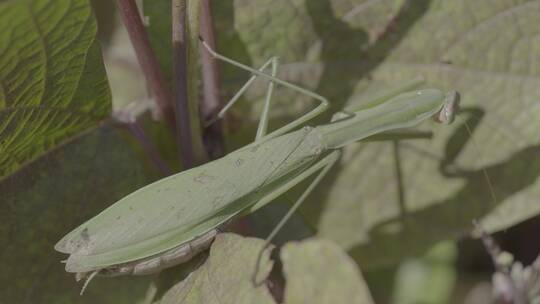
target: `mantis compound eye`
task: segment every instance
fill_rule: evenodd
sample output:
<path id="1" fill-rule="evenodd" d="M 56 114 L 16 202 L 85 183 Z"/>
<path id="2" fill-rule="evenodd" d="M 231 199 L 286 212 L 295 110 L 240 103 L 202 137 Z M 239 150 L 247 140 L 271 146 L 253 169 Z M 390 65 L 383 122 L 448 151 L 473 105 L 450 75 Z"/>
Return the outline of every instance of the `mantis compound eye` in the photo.
<path id="1" fill-rule="evenodd" d="M 435 118 L 436 121 L 445 124 L 449 124 L 453 122 L 455 118 L 455 116 L 459 111 L 460 94 L 456 91 L 451 91 L 446 94 L 444 105 Z"/>

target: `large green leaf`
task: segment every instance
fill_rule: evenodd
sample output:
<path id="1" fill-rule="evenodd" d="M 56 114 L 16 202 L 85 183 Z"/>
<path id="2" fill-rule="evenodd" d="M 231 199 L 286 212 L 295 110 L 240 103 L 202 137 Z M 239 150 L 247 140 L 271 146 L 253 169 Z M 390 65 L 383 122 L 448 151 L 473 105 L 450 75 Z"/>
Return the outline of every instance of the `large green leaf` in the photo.
<path id="1" fill-rule="evenodd" d="M 251 279 L 255 271 L 256 260 L 265 241 L 253 238 L 244 238 L 234 234 L 224 233 L 217 236 L 212 246 L 207 260 L 195 271 L 164 293 L 156 303 L 163 304 L 190 303 L 275 303 L 265 283 L 255 287 Z M 326 240 L 312 239 L 306 241 L 286 243 L 280 254 L 286 281 L 285 286 L 284 303 L 355 303 L 364 304 L 373 303 L 366 285 L 353 260 L 338 246 Z M 261 257 L 260 265 L 257 276 L 259 282 L 263 282 L 272 269 L 273 263 L 269 258 L 271 249 L 269 247 Z"/>
<path id="2" fill-rule="evenodd" d="M 457 245 L 451 241 L 444 241 L 437 244 L 428 250 L 426 255 L 419 258 L 410 259 L 400 265 L 396 272 L 391 299 L 387 289 L 383 289 L 382 295 L 390 301 L 394 303 L 409 304 L 417 303 L 428 304 L 451 303 L 452 295 L 453 291 L 456 287 L 457 270 L 455 266 L 457 257 Z"/>
<path id="3" fill-rule="evenodd" d="M 434 132 L 434 139 L 409 141 L 356 144 L 347 148 L 338 167 L 303 207 L 306 220 L 321 236 L 334 240 L 352 253 L 364 267 L 387 263 L 422 252 L 436 241 L 461 237 L 471 231 L 471 219 L 482 219 L 483 226 L 490 231 L 503 229 L 540 213 L 539 195 L 540 151 L 538 132 L 540 88 L 539 51 L 539 24 L 540 1 L 365 1 L 334 0 L 253 2 L 237 0 L 216 2 L 214 13 L 217 17 L 218 46 L 225 54 L 256 66 L 272 55 L 281 56 L 285 65 L 280 68 L 280 77 L 309 87 L 329 98 L 335 111 L 347 103 L 359 102 L 370 93 L 396 85 L 422 74 L 430 86 L 458 90 L 462 93 L 463 116 L 450 127 L 426 123 L 419 128 Z M 277 90 L 273 115 L 278 120 L 297 118 L 311 104 L 307 99 L 285 90 Z M 230 93 L 239 87 L 242 73 L 223 65 L 224 80 Z M 493 201 L 483 170 L 490 176 L 498 200 Z M 263 96 L 260 86 L 248 93 L 252 100 Z M 466 129 L 465 120 L 474 134 L 471 138 Z"/>
<path id="4" fill-rule="evenodd" d="M 429 10 L 411 28 L 410 33 L 392 50 L 387 59 L 372 72 L 372 77 L 383 82 L 410 78 L 416 74 L 422 74 L 434 85 L 448 89 L 455 88 L 463 94 L 464 115 L 450 128 L 428 125 L 423 128 L 434 130 L 436 136 L 430 141 L 375 144 L 371 147 L 356 146 L 349 148 L 331 190 L 327 192 L 326 205 L 318 220 L 319 233 L 337 240 L 354 254 L 365 265 L 416 253 L 439 240 L 464 236 L 472 230 L 472 219 L 482 219 L 486 228 L 493 231 L 509 227 L 540 212 L 539 197 L 540 149 L 535 125 L 540 115 L 533 101 L 540 98 L 540 71 L 530 70 L 522 65 L 524 59 L 534 66 L 540 58 L 533 56 L 532 38 L 540 32 L 540 25 L 536 21 L 540 8 L 540 2 L 498 3 L 487 1 L 459 5 L 454 2 L 439 1 L 430 3 Z M 498 200 L 493 201 L 483 170 L 490 176 Z M 448 174 L 450 164 L 456 164 L 457 174 Z M 465 120 L 473 131 L 472 139 L 466 130 Z"/>
<path id="5" fill-rule="evenodd" d="M 0 179 L 14 172 L 32 160 L 56 147 L 67 139 L 94 125 L 109 114 L 110 107 L 110 93 L 102 61 L 99 47 L 96 41 L 96 25 L 90 6 L 86 0 L 20 0 L 0 3 Z"/>
<path id="6" fill-rule="evenodd" d="M 202 303 L 215 304 L 238 303 L 275 303 L 265 283 L 255 288 L 252 279 L 259 252 L 264 244 L 263 240 L 251 238 L 244 238 L 237 235 L 227 233 L 218 235 L 212 245 L 208 259 L 201 267 L 191 274 L 183 281 L 177 284 L 166 292 L 160 300 L 159 304 Z M 259 281 L 264 281 L 272 268 L 273 264 L 269 259 L 271 248 L 266 248 L 261 258 L 259 271 L 257 277 Z"/>
<path id="7" fill-rule="evenodd" d="M 6 179 L 0 184 L 1 202 L 2 206 L 0 232 L 0 259 L 6 266 L 0 275 L 0 284 L 5 287 L 0 290 L 0 299 L 6 303 L 132 303 L 137 299 L 144 298 L 144 292 L 152 277 L 136 278 L 97 278 L 92 281 L 83 296 L 79 295 L 82 284 L 75 282 L 73 274 L 66 273 L 61 262 L 66 256 L 53 250 L 53 246 L 63 235 L 123 196 L 152 181 L 156 176 L 155 170 L 149 170 L 148 164 L 135 147 L 136 143 L 125 130 L 104 126 L 91 132 L 48 154 L 37 162 L 32 163 Z"/>
<path id="8" fill-rule="evenodd" d="M 284 265 L 284 272 L 286 279 L 284 302 L 289 304 L 296 303 L 349 303 L 366 304 L 373 303 L 369 290 L 354 262 L 340 247 L 326 240 L 311 239 L 297 243 L 292 242 L 285 245 L 281 252 L 281 258 Z"/>

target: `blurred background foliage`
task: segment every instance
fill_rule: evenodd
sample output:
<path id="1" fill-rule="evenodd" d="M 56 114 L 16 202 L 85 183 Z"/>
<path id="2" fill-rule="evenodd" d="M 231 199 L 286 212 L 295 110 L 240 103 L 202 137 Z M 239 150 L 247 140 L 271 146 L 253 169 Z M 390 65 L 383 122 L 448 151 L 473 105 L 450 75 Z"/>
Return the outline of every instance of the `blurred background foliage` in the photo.
<path id="1" fill-rule="evenodd" d="M 314 235 L 330 239 L 346 251 L 360 267 L 376 303 L 485 303 L 490 296 L 489 279 L 494 268 L 479 241 L 467 239 L 475 218 L 490 232 L 498 232 L 495 237 L 527 265 L 540 253 L 540 244 L 534 241 L 539 230 L 540 150 L 538 133 L 540 113 L 540 23 L 536 22 L 540 9 L 540 1 L 521 1 L 291 0 L 219 0 L 212 3 L 218 51 L 251 66 L 259 66 L 273 55 L 281 58 L 279 77 L 312 89 L 331 100 L 331 110 L 312 124 L 326 122 L 330 114 L 347 104 L 365 101 L 372 93 L 401 83 L 421 74 L 430 86 L 461 91 L 463 114 L 452 126 L 439 126 L 429 122 L 418 128 L 435 134 L 428 140 L 359 143 L 346 148 L 341 162 L 279 235 L 277 244 Z M 94 119 L 94 126 L 71 141 L 58 143 L 53 151 L 1 179 L 2 206 L 0 234 L 4 247 L 1 260 L 7 265 L 17 265 L 0 274 L 0 285 L 18 287 L 5 291 L 0 300 L 13 303 L 132 303 L 149 296 L 152 277 L 95 280 L 83 298 L 78 296 L 79 287 L 58 262 L 63 256 L 52 251 L 53 244 L 68 230 L 126 194 L 161 176 L 126 128 Z M 93 0 L 104 63 L 110 84 L 113 110 L 121 109 L 130 103 L 150 98 L 128 37 L 116 13 L 114 1 Z M 226 142 L 229 152 L 252 140 L 267 82 L 258 81 L 226 119 Z M 143 1 L 153 44 L 164 68 L 170 65 L 168 22 L 168 0 Z M 301 191 L 301 186 L 247 219 L 247 234 L 264 238 Z M 312 100 L 278 87 L 273 100 L 271 128 L 291 120 L 312 106 Z M 147 113 L 138 119 L 173 168 L 177 153 L 171 135 Z M 219 64 L 221 99 L 226 102 L 250 75 L 229 65 Z M 482 170 L 486 170 L 493 184 L 498 201 L 493 202 Z M 472 135 L 467 133 L 464 123 L 471 125 Z"/>

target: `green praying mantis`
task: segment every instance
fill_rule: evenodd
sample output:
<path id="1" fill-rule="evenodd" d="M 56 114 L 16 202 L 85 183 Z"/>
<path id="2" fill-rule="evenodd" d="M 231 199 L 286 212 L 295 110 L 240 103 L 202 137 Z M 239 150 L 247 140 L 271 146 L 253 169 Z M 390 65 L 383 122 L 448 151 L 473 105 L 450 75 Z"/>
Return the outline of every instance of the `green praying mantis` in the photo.
<path id="1" fill-rule="evenodd" d="M 266 239 L 267 246 L 275 235 L 340 157 L 340 148 L 380 133 L 412 127 L 432 117 L 443 123 L 451 123 L 458 108 L 459 96 L 455 91 L 445 94 L 437 89 L 412 90 L 421 82 L 416 79 L 399 87 L 381 94 L 367 103 L 348 108 L 334 115 L 330 123 L 313 127 L 303 125 L 327 109 L 329 102 L 322 96 L 276 77 L 278 58 L 272 58 L 259 69 L 254 69 L 219 54 L 202 41 L 203 45 L 212 56 L 250 72 L 252 76 L 216 117 L 221 118 L 257 76 L 270 80 L 261 117 L 254 142 L 221 158 L 197 167 L 162 179 L 135 191 L 104 210 L 63 237 L 55 246 L 56 250 L 70 255 L 65 262 L 65 271 L 76 274 L 77 281 L 86 277 L 85 287 L 94 276 L 142 275 L 155 273 L 165 268 L 185 262 L 209 247 L 220 227 L 236 217 L 249 214 L 262 207 L 304 180 L 315 175 L 311 183 Z M 318 100 L 319 104 L 301 117 L 271 132 L 267 132 L 271 96 L 275 85 L 281 85 Z M 271 64 L 271 74 L 265 72 Z"/>

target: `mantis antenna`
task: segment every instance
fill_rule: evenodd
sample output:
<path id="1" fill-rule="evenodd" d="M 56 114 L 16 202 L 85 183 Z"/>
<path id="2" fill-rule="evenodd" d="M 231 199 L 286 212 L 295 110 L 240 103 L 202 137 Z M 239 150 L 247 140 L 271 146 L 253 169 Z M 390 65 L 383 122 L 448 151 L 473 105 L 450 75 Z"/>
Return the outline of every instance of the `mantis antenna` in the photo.
<path id="1" fill-rule="evenodd" d="M 442 123 L 447 124 L 452 123 L 454 119 L 459 111 L 460 94 L 456 91 L 450 91 L 446 97 L 447 101 L 438 116 L 437 120 Z M 487 184 L 493 203 L 496 204 L 497 202 L 497 197 L 496 197 L 493 185 L 485 167 L 482 167 L 481 169 Z M 470 139 L 472 143 L 473 148 L 479 156 L 480 154 L 480 150 L 473 136 L 472 131 L 466 120 L 465 120 L 460 117 L 458 117 L 463 123 L 466 129 Z"/>

